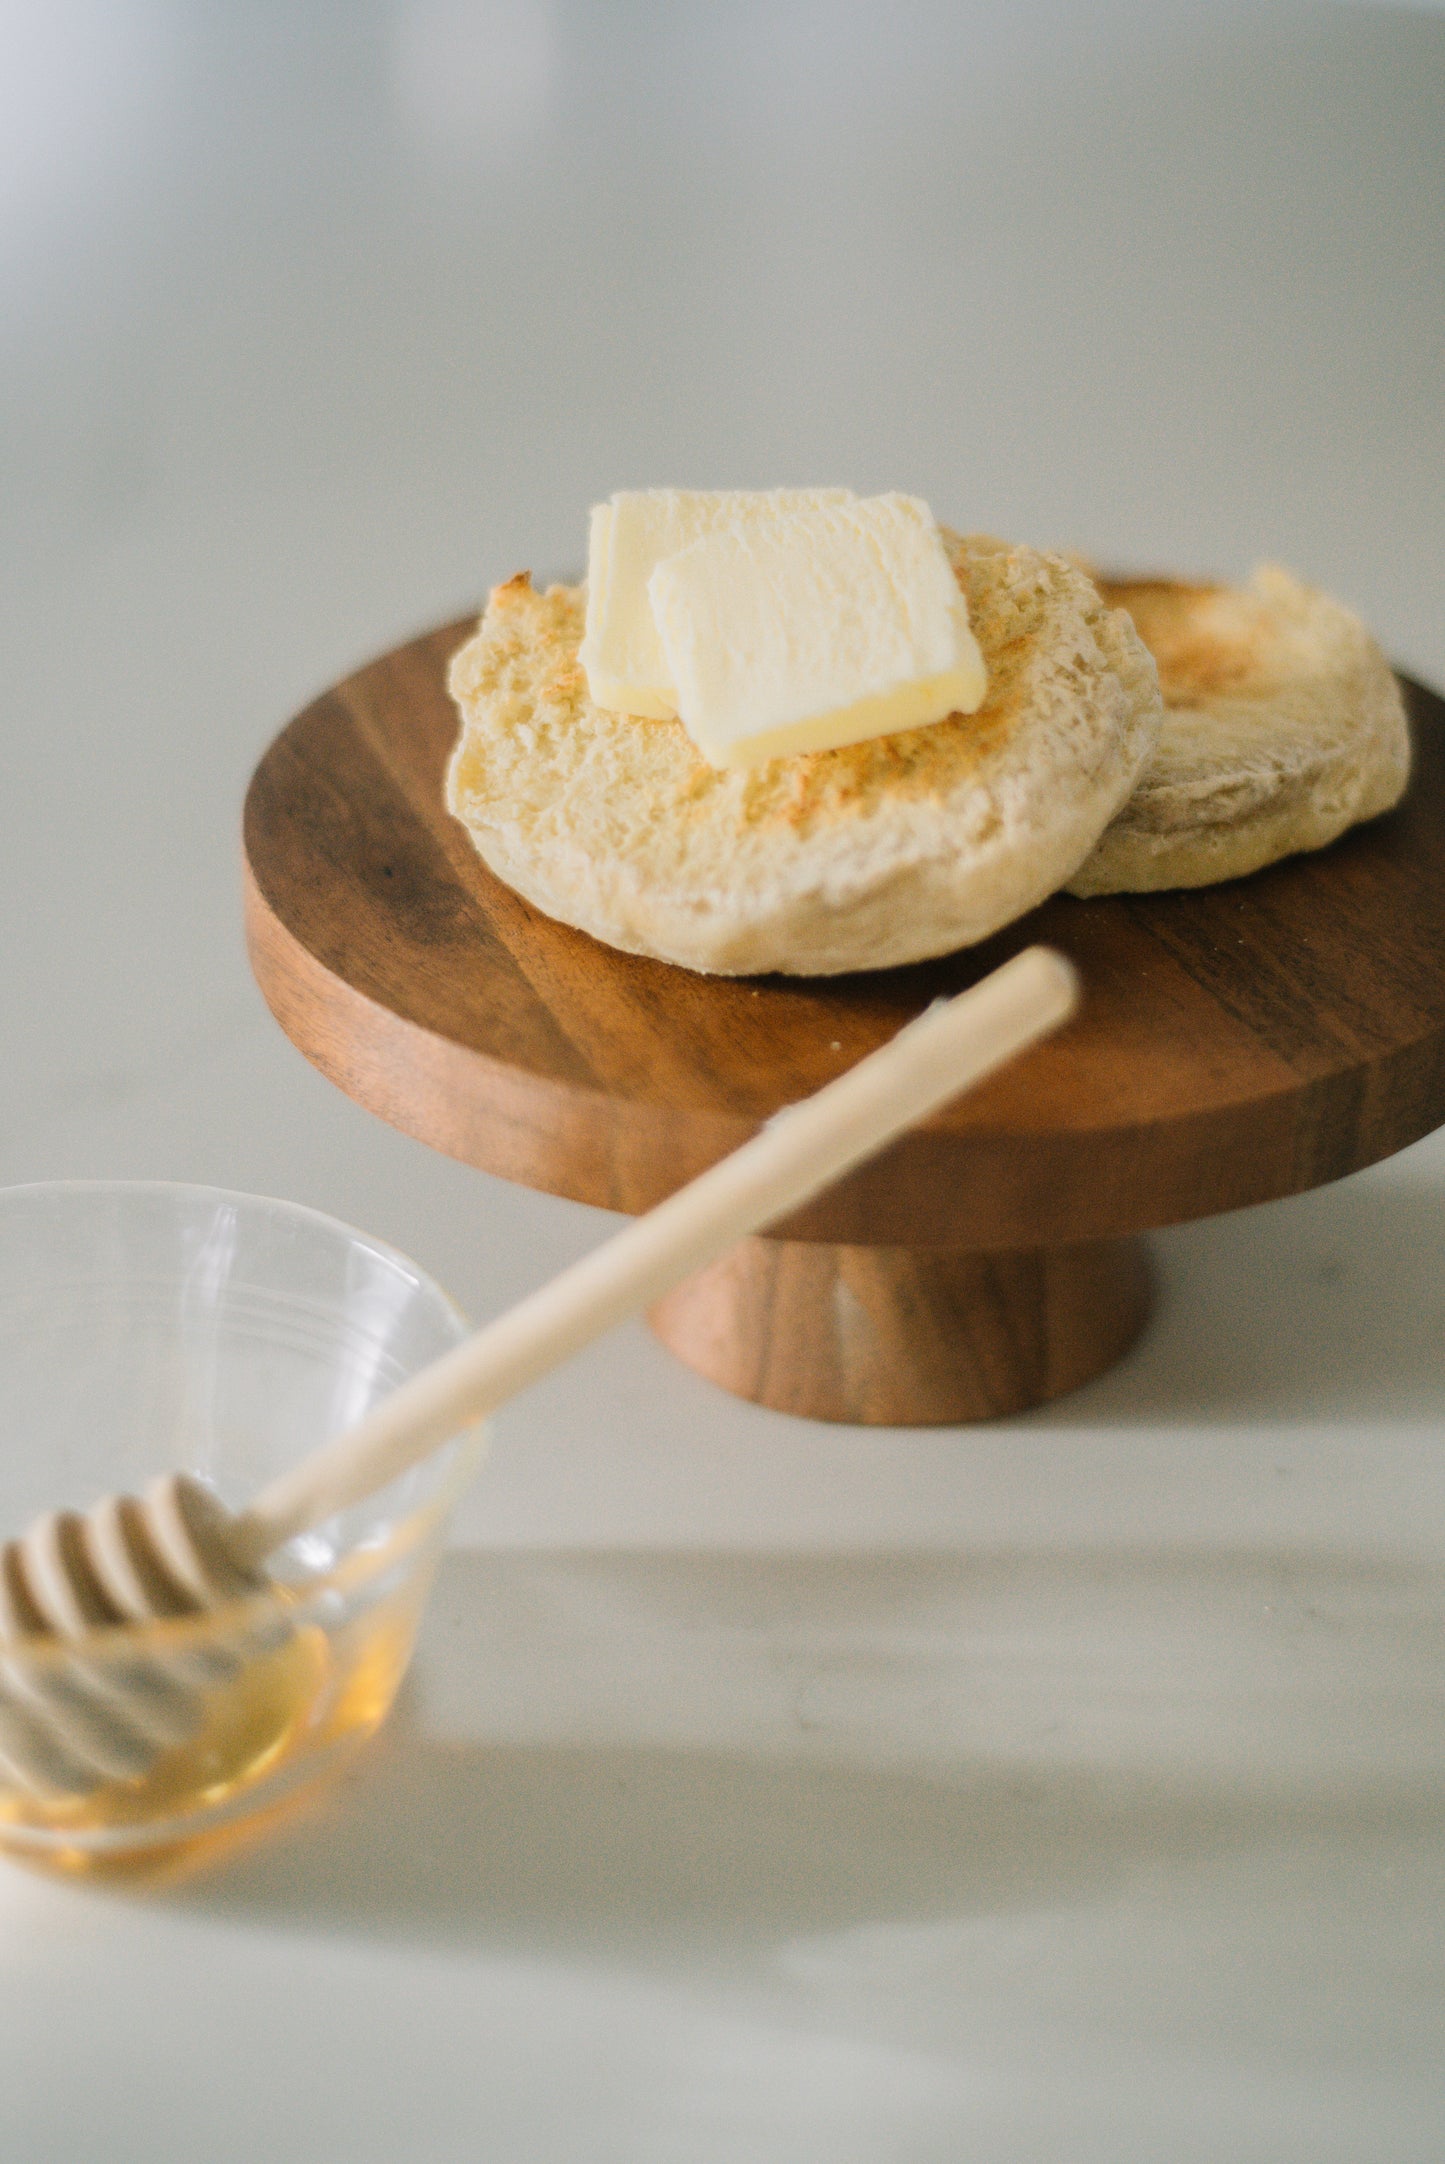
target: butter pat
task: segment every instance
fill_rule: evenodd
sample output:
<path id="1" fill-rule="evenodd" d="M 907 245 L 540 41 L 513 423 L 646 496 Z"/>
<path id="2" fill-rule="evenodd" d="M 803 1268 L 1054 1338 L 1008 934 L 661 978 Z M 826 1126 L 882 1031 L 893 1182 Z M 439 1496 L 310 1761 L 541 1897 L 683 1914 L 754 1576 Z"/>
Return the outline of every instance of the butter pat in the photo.
<path id="1" fill-rule="evenodd" d="M 986 690 L 986 669 L 932 513 L 921 500 L 897 494 L 864 499 L 827 491 L 833 500 L 791 504 L 783 516 L 726 518 L 673 552 L 661 552 L 646 586 L 663 666 L 659 680 L 675 690 L 677 714 L 704 757 L 717 767 L 748 767 L 778 756 L 827 750 L 976 710 Z"/>
<path id="2" fill-rule="evenodd" d="M 849 501 L 850 491 L 838 489 L 743 491 L 654 490 L 621 492 L 591 512 L 585 634 L 579 654 L 594 705 L 651 718 L 675 718 L 678 713 L 676 694 L 648 598 L 648 582 L 656 566 L 701 538 L 720 532 L 743 534 L 771 525 L 796 511 Z"/>

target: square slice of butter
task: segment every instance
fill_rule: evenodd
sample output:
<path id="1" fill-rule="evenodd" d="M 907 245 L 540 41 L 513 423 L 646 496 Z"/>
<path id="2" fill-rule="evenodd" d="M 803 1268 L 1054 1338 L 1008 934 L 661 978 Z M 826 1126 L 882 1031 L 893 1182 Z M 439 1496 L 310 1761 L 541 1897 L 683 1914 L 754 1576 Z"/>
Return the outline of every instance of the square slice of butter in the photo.
<path id="1" fill-rule="evenodd" d="M 748 767 L 778 756 L 831 749 L 976 710 L 986 690 L 986 669 L 938 529 L 927 505 L 913 497 L 891 495 L 796 507 L 785 517 L 706 533 L 657 563 L 647 586 L 668 680 L 676 687 L 678 716 L 704 757 L 716 767 Z"/>
<path id="2" fill-rule="evenodd" d="M 656 565 L 707 534 L 722 531 L 746 533 L 795 510 L 851 501 L 851 492 L 842 488 L 737 491 L 662 489 L 620 492 L 592 510 L 589 537 L 588 592 L 584 637 L 579 654 L 594 705 L 651 718 L 676 718 L 676 695 L 657 633 L 648 596 L 648 581 Z"/>

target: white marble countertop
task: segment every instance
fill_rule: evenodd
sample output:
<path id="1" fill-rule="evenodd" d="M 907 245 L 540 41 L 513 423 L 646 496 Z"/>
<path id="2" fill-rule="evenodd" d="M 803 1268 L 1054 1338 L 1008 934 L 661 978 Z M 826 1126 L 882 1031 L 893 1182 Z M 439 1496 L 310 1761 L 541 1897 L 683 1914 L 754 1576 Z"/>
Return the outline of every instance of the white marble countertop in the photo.
<path id="1" fill-rule="evenodd" d="M 0 1181 L 88 1175 L 187 1178 L 303 1199 L 397 1242 L 484 1317 L 598 1237 L 604 1217 L 451 1165 L 371 1120 L 303 1065 L 260 1005 L 239 940 L 237 811 L 254 758 L 305 697 L 374 650 L 473 604 L 497 576 L 577 562 L 587 503 L 619 484 L 838 480 L 922 492 L 944 517 L 1137 565 L 1237 573 L 1277 556 L 1360 607 L 1404 666 L 1445 682 L 1445 17 L 1392 7 L 785 0 L 652 7 L 599 0 L 381 0 L 212 9 L 198 0 L 20 0 L 0 11 L 0 803 Z M 56 1885 L 0 1864 L 0 2152 L 9 2164 L 475 2164 L 1005 2164 L 1427 2163 L 1445 2147 L 1445 1442 L 1445 1137 L 1316 1195 L 1159 1236 L 1164 1301 L 1142 1348 L 1086 1392 L 1007 1426 L 916 1434 L 814 1428 L 720 1396 L 628 1329 L 512 1409 L 461 1516 L 403 1707 L 347 1784 L 287 1835 L 207 1877 L 148 1895 Z"/>

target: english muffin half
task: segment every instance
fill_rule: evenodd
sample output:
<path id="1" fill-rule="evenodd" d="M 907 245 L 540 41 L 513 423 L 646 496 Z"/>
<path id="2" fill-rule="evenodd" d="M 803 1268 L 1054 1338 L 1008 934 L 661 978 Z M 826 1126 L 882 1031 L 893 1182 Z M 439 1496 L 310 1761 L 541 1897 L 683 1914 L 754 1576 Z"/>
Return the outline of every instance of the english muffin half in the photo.
<path id="1" fill-rule="evenodd" d="M 1354 824 L 1392 808 L 1406 788 L 1410 759 L 1407 719 L 1398 685 L 1374 638 L 1347 608 L 1278 567 L 1264 566 L 1244 589 L 1161 580 L 1098 583 L 1104 602 L 1126 609 L 1157 662 L 1166 713 L 1156 749 L 1134 792 L 1068 887 L 1080 896 L 1203 885 L 1244 875 L 1288 854 L 1322 847 Z"/>
<path id="2" fill-rule="evenodd" d="M 616 947 L 711 973 L 831 974 L 907 963 L 977 942 L 1043 900 L 1076 870 L 1132 789 L 1152 752 L 1162 713 L 1155 665 L 1124 611 L 1108 608 L 1087 576 L 1062 559 L 992 540 L 944 535 L 989 672 L 988 694 L 978 712 L 828 752 L 783 757 L 745 771 L 718 771 L 703 760 L 678 722 L 617 714 L 593 706 L 578 659 L 586 590 L 559 586 L 538 594 L 524 573 L 493 592 L 477 635 L 455 655 L 449 681 L 463 724 L 447 777 L 447 801 L 491 870 L 541 910 Z"/>

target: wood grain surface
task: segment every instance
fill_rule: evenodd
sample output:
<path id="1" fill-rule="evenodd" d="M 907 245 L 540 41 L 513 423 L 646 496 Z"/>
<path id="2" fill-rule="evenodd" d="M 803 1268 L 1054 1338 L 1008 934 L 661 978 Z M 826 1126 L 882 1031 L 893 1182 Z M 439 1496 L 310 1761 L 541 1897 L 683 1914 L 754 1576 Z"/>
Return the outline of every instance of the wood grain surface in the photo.
<path id="1" fill-rule="evenodd" d="M 508 1178 L 623 1211 L 643 1210 L 741 1141 L 782 1104 L 812 1091 L 871 1049 L 936 995 L 962 988 L 1026 943 L 1046 939 L 1076 960 L 1086 992 L 1078 1020 L 780 1227 L 792 1239 L 866 1246 L 1001 1250 L 1102 1240 L 1308 1188 L 1386 1156 L 1445 1120 L 1445 705 L 1411 685 L 1417 771 L 1404 806 L 1324 850 L 1215 889 L 1083 902 L 1061 895 L 985 945 L 926 965 L 838 979 L 717 979 L 622 954 L 541 915 L 490 875 L 441 803 L 442 774 L 457 726 L 444 684 L 446 659 L 473 627 L 469 619 L 430 633 L 373 662 L 310 705 L 273 743 L 252 780 L 245 811 L 248 940 L 258 981 L 283 1027 L 308 1058 L 362 1104 L 433 1146 Z"/>
<path id="2" fill-rule="evenodd" d="M 754 1237 L 678 1287 L 651 1310 L 651 1326 L 670 1350 L 713 1382 L 779 1411 L 835 1422 L 894 1425 L 946 1424 L 1000 1418 L 1066 1393 L 1111 1366 L 1134 1343 L 1150 1312 L 1152 1288 L 1144 1242 L 1138 1238 L 999 1253 L 958 1253 L 921 1247 L 857 1246 Z"/>

